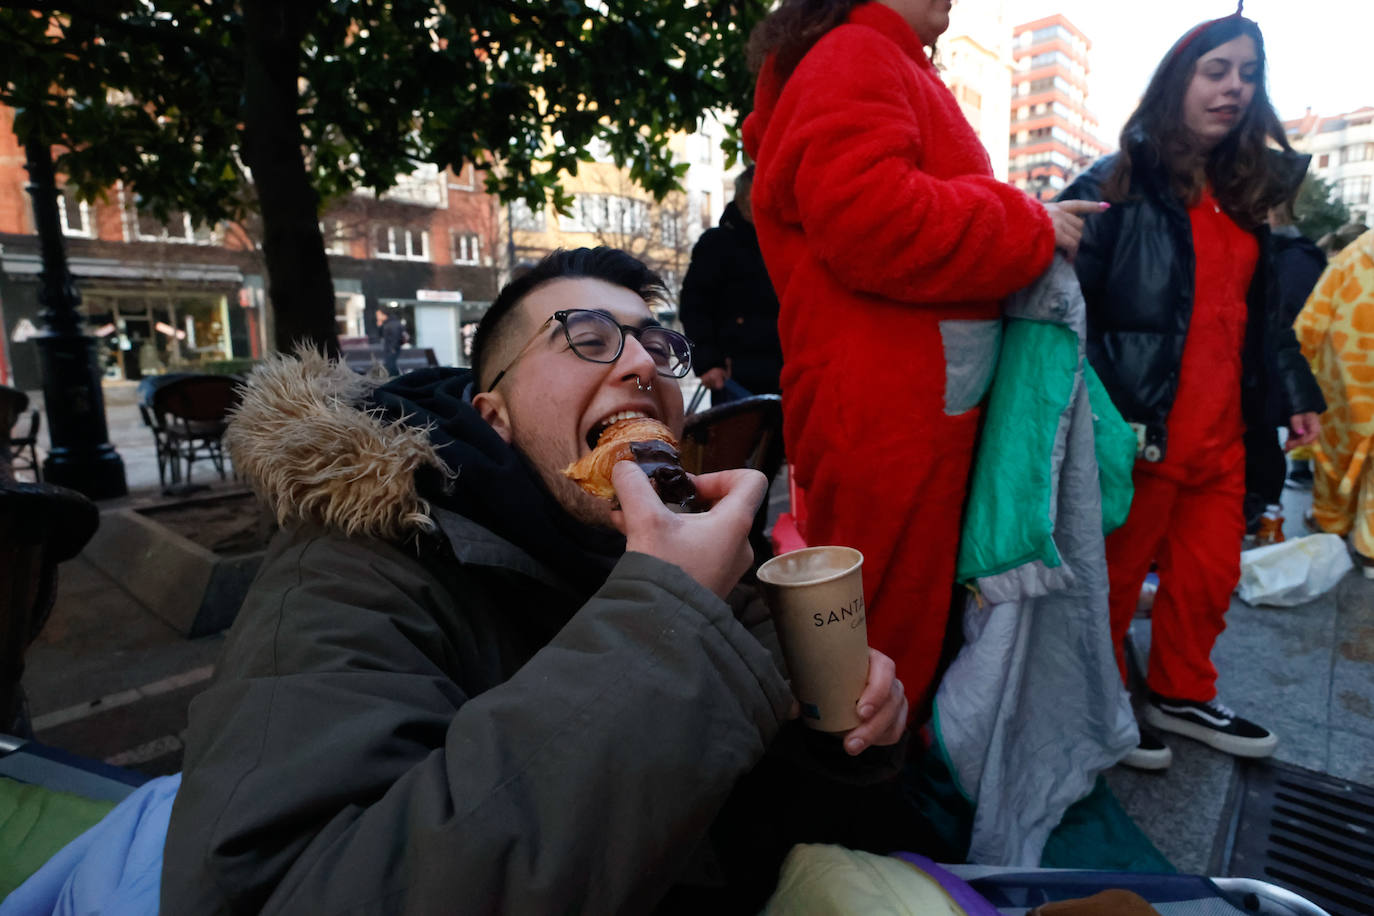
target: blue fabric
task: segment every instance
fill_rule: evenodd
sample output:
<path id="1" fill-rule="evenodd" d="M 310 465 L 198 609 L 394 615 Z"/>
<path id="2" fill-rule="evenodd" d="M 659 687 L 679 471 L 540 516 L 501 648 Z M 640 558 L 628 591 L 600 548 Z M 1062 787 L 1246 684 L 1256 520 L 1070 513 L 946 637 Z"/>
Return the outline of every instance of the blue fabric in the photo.
<path id="1" fill-rule="evenodd" d="M 0 916 L 130 916 L 158 913 L 163 850 L 173 801 L 182 779 L 180 773 L 150 780 L 126 798 L 103 819 L 62 849 L 0 904 Z"/>

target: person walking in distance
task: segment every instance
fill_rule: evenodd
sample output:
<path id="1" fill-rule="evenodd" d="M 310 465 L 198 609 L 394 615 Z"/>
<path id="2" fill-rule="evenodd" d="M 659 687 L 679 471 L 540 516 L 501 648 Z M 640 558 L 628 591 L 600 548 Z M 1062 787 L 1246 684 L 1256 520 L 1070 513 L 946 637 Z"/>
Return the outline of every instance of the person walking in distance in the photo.
<path id="1" fill-rule="evenodd" d="M 755 168 L 751 165 L 735 179 L 734 201 L 725 208 L 719 226 L 705 231 L 695 244 L 684 281 L 680 301 L 683 328 L 693 343 L 694 370 L 711 393 L 713 406 L 750 394 L 777 394 L 783 357 L 777 331 L 778 303 L 765 267 L 754 225 L 750 197 Z"/>
<path id="2" fill-rule="evenodd" d="M 376 323 L 380 330 L 379 334 L 383 349 L 383 362 L 388 375 L 393 377 L 399 374 L 398 365 L 398 358 L 400 350 L 407 337 L 403 321 L 400 316 L 384 308 L 378 308 L 375 313 Z"/>

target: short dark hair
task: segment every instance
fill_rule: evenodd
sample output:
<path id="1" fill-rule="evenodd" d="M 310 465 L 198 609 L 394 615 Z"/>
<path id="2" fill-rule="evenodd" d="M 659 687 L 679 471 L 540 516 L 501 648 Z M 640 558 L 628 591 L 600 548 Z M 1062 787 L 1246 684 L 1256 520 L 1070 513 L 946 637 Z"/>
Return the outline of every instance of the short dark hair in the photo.
<path id="1" fill-rule="evenodd" d="M 597 247 L 555 251 L 505 285 L 481 319 L 473 339 L 472 356 L 474 379 L 481 391 L 486 357 L 509 325 L 508 318 L 519 303 L 539 286 L 557 279 L 572 278 L 597 279 L 633 291 L 647 303 L 668 301 L 668 291 L 661 277 L 644 263 L 621 250 L 609 247 Z"/>

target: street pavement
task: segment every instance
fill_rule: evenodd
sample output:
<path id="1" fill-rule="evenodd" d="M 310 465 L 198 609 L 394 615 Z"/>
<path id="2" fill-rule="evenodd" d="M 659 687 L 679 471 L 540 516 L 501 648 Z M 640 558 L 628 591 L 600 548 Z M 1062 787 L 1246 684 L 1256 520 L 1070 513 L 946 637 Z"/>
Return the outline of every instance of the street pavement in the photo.
<path id="1" fill-rule="evenodd" d="M 162 622 L 86 559 L 79 557 L 61 566 L 58 598 L 52 617 L 28 654 L 24 680 L 37 737 L 44 742 L 154 775 L 180 768 L 187 704 L 210 679 L 223 635 L 186 639 Z M 1234 601 L 1213 657 L 1220 672 L 1221 699 L 1240 713 L 1269 725 L 1281 736 L 1278 759 L 1366 784 L 1374 784 L 1374 584 L 1355 571 L 1322 598 L 1293 609 L 1253 607 Z M 1204 873 L 1216 870 L 1228 795 L 1237 767 L 1229 757 L 1182 738 L 1170 739 L 1176 758 L 1170 771 L 1156 776 L 1118 768 L 1108 773 L 1108 783 L 1128 811 L 1179 870 Z M 111 440 L 125 461 L 131 495 L 102 505 L 102 510 L 167 502 L 159 486 L 151 434 L 142 424 L 136 407 L 134 382 L 106 382 L 105 389 Z M 1301 520 L 1311 495 L 1291 490 L 1284 494 L 1289 537 L 1304 535 Z M 206 465 L 198 465 L 196 477 L 215 493 L 241 490 L 235 480 L 220 481 Z M 770 496 L 772 517 L 786 508 L 786 484 L 781 474 Z M 1148 646 L 1149 621 L 1139 621 L 1134 630 L 1139 649 Z"/>

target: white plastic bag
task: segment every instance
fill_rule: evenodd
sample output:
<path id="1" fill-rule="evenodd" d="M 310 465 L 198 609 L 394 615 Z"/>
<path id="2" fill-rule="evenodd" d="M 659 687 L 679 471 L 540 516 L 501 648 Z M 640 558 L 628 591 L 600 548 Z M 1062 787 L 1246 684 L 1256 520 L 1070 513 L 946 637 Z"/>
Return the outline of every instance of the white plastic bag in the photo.
<path id="1" fill-rule="evenodd" d="M 1242 552 L 1240 581 L 1237 590 L 1239 597 L 1248 604 L 1288 607 L 1311 601 L 1329 590 L 1354 567 L 1344 540 L 1339 535 L 1321 533 L 1307 536 Z"/>

